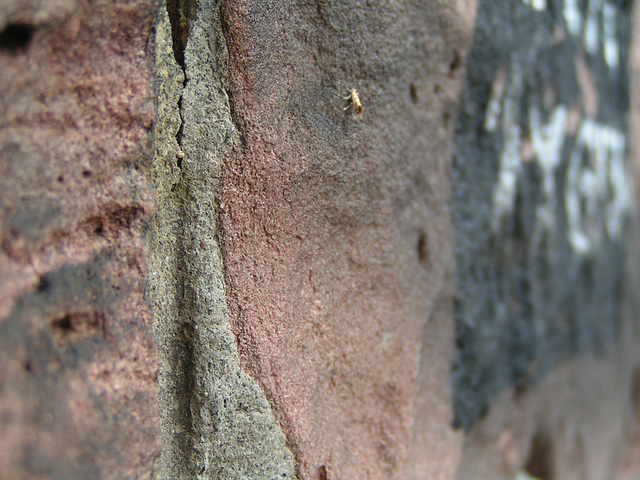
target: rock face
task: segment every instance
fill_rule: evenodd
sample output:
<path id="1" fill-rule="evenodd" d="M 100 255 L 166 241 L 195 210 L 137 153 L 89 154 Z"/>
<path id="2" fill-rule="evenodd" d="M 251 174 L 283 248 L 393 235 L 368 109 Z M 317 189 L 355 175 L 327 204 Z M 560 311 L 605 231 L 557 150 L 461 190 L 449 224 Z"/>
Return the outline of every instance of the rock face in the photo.
<path id="1" fill-rule="evenodd" d="M 631 313 L 621 317 L 619 296 L 627 208 L 619 176 L 625 174 L 626 56 L 629 2 L 550 0 L 480 2 L 477 35 L 474 0 L 416 2 L 207 0 L 40 1 L 0 0 L 0 79 L 3 107 L 0 144 L 0 479 L 76 479 L 414 479 L 613 478 L 624 464 L 627 479 L 640 469 L 631 445 L 640 405 L 636 323 Z M 585 32 L 597 29 L 595 45 Z M 467 56 L 472 53 L 464 92 Z"/>
<path id="2" fill-rule="evenodd" d="M 240 369 L 236 345 L 230 326 L 225 294 L 225 283 L 220 246 L 220 233 L 215 195 L 218 189 L 223 157 L 237 141 L 237 134 L 231 119 L 228 94 L 228 56 L 222 30 L 219 3 L 202 1 L 195 9 L 183 4 L 176 10 L 161 10 L 156 39 L 156 64 L 159 104 L 155 133 L 156 147 L 152 175 L 157 196 L 157 210 L 150 231 L 150 257 L 149 300 L 154 314 L 155 332 L 162 364 L 159 380 L 163 438 L 165 443 L 160 468 L 161 478 L 275 478 L 294 478 L 294 459 L 268 400 L 258 384 Z M 192 32 L 186 45 L 180 45 L 182 24 Z"/>
<path id="3" fill-rule="evenodd" d="M 288 2 L 241 1 L 228 3 L 223 11 L 228 33 L 232 114 L 240 134 L 240 144 L 226 157 L 220 198 L 224 256 L 232 323 L 243 368 L 261 384 L 277 411 L 296 456 L 300 478 L 351 478 L 389 479 L 422 476 L 412 462 L 432 462 L 433 478 L 451 478 L 459 441 L 449 426 L 451 415 L 446 372 L 452 338 L 450 313 L 452 249 L 448 209 L 448 163 L 455 110 L 471 28 L 466 11 L 474 6 L 448 2 L 355 4 Z M 439 451 L 427 448 L 414 458 L 411 453 L 414 417 L 430 432 L 439 431 Z M 439 358 L 439 367 L 420 363 L 422 349 Z M 354 88 L 364 109 L 360 114 L 349 95 Z M 426 399 L 416 402 L 418 388 Z"/>
<path id="4" fill-rule="evenodd" d="M 453 376 L 456 424 L 467 427 L 485 410 L 492 395 L 513 384 L 525 388 L 564 359 L 579 353 L 600 352 L 613 344 L 620 331 L 624 241 L 630 203 L 627 179 L 628 58 L 631 5 L 590 2 L 590 6 L 558 2 L 544 2 L 488 1 L 480 4 L 464 95 L 456 133 L 455 163 L 452 178 L 453 198 L 452 207 L 457 239 L 456 306 L 458 351 Z"/>
<path id="5" fill-rule="evenodd" d="M 158 44 L 157 72 L 163 94 L 160 105 L 180 106 L 180 120 L 167 110 L 157 119 L 155 184 L 159 203 L 151 234 L 151 303 L 155 314 L 163 368 L 160 379 L 166 448 L 162 469 L 167 478 L 199 471 L 202 478 L 347 477 L 390 478 L 421 477 L 426 467 L 439 479 L 453 476 L 461 436 L 452 432 L 448 374 L 454 328 L 450 312 L 452 243 L 447 210 L 447 167 L 453 118 L 472 21 L 463 7 L 443 2 L 424 8 L 407 5 L 353 8 L 282 1 L 276 6 L 259 2 L 183 3 L 167 5 L 172 38 Z M 425 443 L 438 436 L 438 446 L 427 450 Z M 240 458 L 261 459 L 242 466 Z"/>
<path id="6" fill-rule="evenodd" d="M 0 86 L 2 109 L 0 143 L 0 477 L 4 479 L 148 478 L 160 448 L 156 377 L 159 366 L 151 333 L 152 318 L 143 298 L 147 268 L 145 229 L 154 209 L 148 178 L 152 148 L 151 128 L 155 117 L 151 40 L 157 9 L 148 0 L 116 4 L 110 1 L 84 2 L 27 2 L 3 1 L 0 10 Z"/>

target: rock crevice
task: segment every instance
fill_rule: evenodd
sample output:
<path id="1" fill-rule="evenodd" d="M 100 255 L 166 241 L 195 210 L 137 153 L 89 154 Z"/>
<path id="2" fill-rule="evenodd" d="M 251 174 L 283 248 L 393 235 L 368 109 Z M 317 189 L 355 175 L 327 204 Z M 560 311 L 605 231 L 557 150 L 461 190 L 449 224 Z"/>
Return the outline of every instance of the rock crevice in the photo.
<path id="1" fill-rule="evenodd" d="M 223 157 L 235 145 L 238 136 L 232 122 L 227 91 L 228 57 L 220 19 L 220 1 L 202 0 L 197 5 L 192 2 L 170 2 L 160 11 L 156 45 L 158 116 L 155 129 L 156 149 L 153 176 L 157 197 L 157 210 L 150 233 L 150 278 L 148 296 L 155 317 L 155 332 L 162 364 L 159 382 L 164 448 L 160 471 L 160 478 L 241 478 L 245 479 L 294 478 L 294 462 L 281 429 L 267 399 L 257 383 L 240 370 L 235 340 L 228 321 L 216 199 Z M 185 51 L 176 53 L 181 48 L 178 34 Z M 185 69 L 178 63 L 182 57 Z"/>

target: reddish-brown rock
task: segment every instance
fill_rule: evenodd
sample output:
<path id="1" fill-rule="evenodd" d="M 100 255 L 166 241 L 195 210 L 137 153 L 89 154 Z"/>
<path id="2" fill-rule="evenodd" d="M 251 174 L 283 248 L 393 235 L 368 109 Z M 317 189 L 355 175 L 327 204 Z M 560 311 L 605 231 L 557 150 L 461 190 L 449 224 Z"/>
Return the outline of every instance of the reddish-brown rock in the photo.
<path id="1" fill-rule="evenodd" d="M 146 269 L 144 230 L 154 207 L 148 181 L 154 113 L 153 58 L 148 44 L 157 12 L 154 2 L 67 1 L 47 2 L 8 0 L 0 7 L 0 225 L 0 478 L 11 479 L 148 478 L 160 450 L 156 376 L 158 365 L 151 334 L 151 315 L 143 300 Z"/>
<path id="2" fill-rule="evenodd" d="M 243 367 L 260 382 L 275 406 L 297 457 L 300 478 L 346 478 L 397 479 L 425 475 L 408 466 L 409 459 L 424 465 L 424 458 L 430 458 L 435 478 L 451 478 L 459 443 L 452 429 L 447 373 L 452 351 L 453 320 L 450 314 L 434 314 L 451 300 L 452 238 L 448 209 L 448 171 L 453 122 L 471 30 L 471 3 L 431 2 L 420 6 L 409 2 L 357 4 L 240 1 L 229 3 L 224 11 L 229 46 L 232 110 L 242 137 L 242 146 L 227 157 L 220 204 L 231 319 Z M 425 430 L 441 432 L 437 457 L 428 450 L 410 456 L 414 418 L 419 417 Z M 347 96 L 355 88 L 364 111 L 360 114 Z M 432 361 L 420 366 L 421 350 Z M 442 342 L 432 345 L 433 334 Z"/>
<path id="3" fill-rule="evenodd" d="M 453 242 L 449 208 L 449 171 L 453 128 L 474 21 L 474 1 L 390 2 L 201 1 L 208 12 L 185 12 L 192 2 L 169 2 L 171 11 L 155 26 L 158 3 L 148 0 L 47 2 L 4 0 L 0 14 L 0 338 L 0 479 L 102 478 L 201 477 L 265 478 L 254 472 L 293 471 L 294 460 L 301 480 L 390 479 L 512 478 L 519 471 L 550 478 L 608 478 L 621 469 L 626 480 L 638 472 L 638 376 L 636 304 L 629 300 L 622 342 L 599 356 L 571 359 L 529 389 L 505 390 L 466 438 L 451 427 L 450 369 L 454 346 L 452 302 Z M 146 286 L 154 316 L 158 358 L 151 335 L 151 314 L 143 298 Z M 161 450 L 160 414 L 165 443 L 162 473 L 155 466 Z M 157 45 L 152 37 L 155 27 L 164 29 Z"/>

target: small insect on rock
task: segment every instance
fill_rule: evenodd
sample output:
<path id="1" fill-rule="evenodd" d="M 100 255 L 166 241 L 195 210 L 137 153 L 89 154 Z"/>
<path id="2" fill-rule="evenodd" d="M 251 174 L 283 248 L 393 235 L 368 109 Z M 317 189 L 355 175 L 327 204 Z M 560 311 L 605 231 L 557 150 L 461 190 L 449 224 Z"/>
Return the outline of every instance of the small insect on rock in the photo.
<path id="1" fill-rule="evenodd" d="M 363 111 L 363 107 L 356 89 L 351 89 L 350 94 L 344 99 L 350 101 L 350 104 L 345 107 L 344 110 L 349 109 L 353 105 L 354 112 L 357 116 L 361 115 Z"/>

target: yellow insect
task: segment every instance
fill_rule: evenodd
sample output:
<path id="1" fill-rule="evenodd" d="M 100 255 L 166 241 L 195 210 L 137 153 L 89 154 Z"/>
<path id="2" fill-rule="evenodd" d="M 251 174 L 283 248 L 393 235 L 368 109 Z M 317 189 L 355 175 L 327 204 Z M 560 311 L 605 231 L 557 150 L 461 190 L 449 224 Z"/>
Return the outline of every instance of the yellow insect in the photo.
<path id="1" fill-rule="evenodd" d="M 344 99 L 350 101 L 350 104 L 343 109 L 346 110 L 353 104 L 354 112 L 358 117 L 362 114 L 363 110 L 363 106 L 360 100 L 358 93 L 355 89 L 351 89 L 350 94 Z"/>

